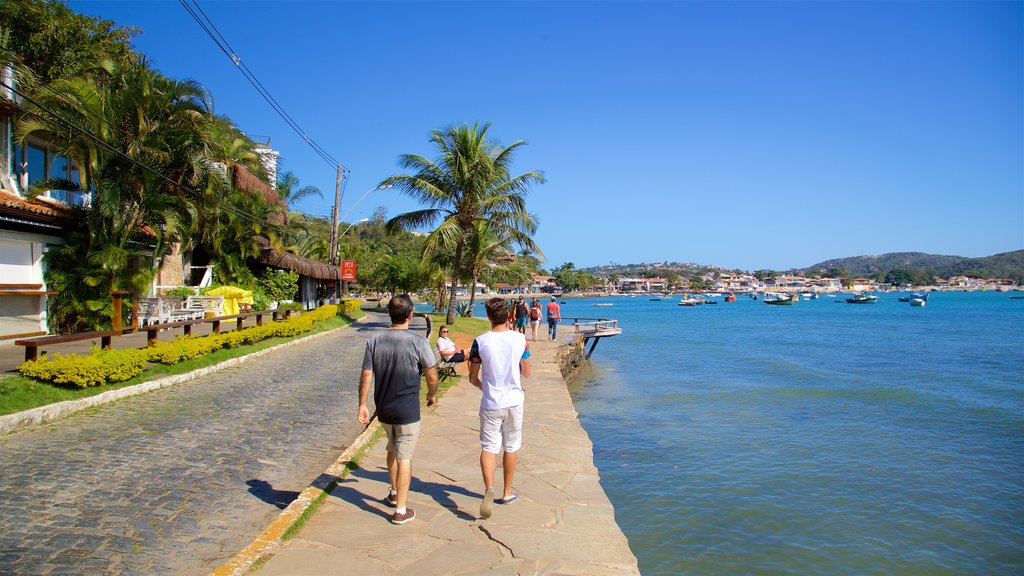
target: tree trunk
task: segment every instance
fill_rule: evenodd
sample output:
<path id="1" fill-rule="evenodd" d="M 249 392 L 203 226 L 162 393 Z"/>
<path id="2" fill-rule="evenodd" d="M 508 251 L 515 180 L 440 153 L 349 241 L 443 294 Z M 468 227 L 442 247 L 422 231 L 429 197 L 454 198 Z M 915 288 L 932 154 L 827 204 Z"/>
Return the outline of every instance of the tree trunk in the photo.
<path id="1" fill-rule="evenodd" d="M 470 291 L 470 296 L 469 305 L 470 315 L 472 318 L 475 302 L 475 289 L 477 284 L 478 278 L 475 273 L 472 278 L 472 283 L 469 289 Z"/>
<path id="2" fill-rule="evenodd" d="M 461 272 L 460 268 L 463 251 L 463 242 L 459 241 L 456 248 L 455 258 L 453 268 L 452 281 L 446 320 L 447 325 L 453 325 L 455 321 L 456 290 L 459 276 Z"/>

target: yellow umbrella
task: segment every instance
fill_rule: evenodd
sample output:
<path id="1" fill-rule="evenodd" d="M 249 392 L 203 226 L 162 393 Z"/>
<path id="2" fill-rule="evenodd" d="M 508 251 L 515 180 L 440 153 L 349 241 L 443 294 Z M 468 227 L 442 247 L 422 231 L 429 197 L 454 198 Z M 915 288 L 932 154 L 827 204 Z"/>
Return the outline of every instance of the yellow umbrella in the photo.
<path id="1" fill-rule="evenodd" d="M 205 295 L 218 296 L 224 296 L 223 312 L 226 316 L 240 313 L 240 304 L 254 304 L 251 291 L 232 286 L 221 286 L 207 291 Z"/>

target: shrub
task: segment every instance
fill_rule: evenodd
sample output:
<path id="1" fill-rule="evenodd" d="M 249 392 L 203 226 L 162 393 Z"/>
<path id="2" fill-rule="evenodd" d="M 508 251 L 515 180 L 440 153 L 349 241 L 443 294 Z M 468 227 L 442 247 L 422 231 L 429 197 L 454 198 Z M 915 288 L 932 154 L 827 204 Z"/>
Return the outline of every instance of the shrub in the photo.
<path id="1" fill-rule="evenodd" d="M 167 291 L 164 295 L 173 296 L 192 296 L 196 294 L 195 289 L 185 286 L 180 286 Z"/>
<path id="2" fill-rule="evenodd" d="M 312 330 L 316 322 L 322 321 L 335 316 L 340 308 L 336 305 L 326 305 L 287 320 L 220 334 L 213 334 L 203 337 L 180 336 L 171 341 L 159 342 L 147 349 L 102 350 L 94 346 L 89 355 L 55 353 L 42 356 L 39 360 L 24 362 L 18 369 L 25 376 L 58 384 L 71 384 L 82 388 L 127 380 L 141 373 L 147 361 L 169 365 L 206 355 L 224 347 L 234 348 L 272 338 L 295 336 Z"/>
<path id="3" fill-rule="evenodd" d="M 160 342 L 145 350 L 149 361 L 170 365 L 186 360 L 196 358 L 215 351 L 223 347 L 224 342 L 220 335 L 211 335 L 204 337 L 180 336 L 172 341 Z"/>
<path id="4" fill-rule="evenodd" d="M 43 355 L 39 360 L 25 362 L 19 366 L 19 371 L 25 376 L 62 385 L 69 384 L 82 388 L 100 385 L 110 382 L 125 381 L 141 373 L 146 365 L 146 351 L 133 349 L 121 350 L 100 349 L 94 346 L 89 355 L 56 353 Z"/>
<path id="5" fill-rule="evenodd" d="M 357 313 L 360 307 L 360 299 L 343 299 L 338 307 L 338 314 L 349 316 L 352 316 Z"/>

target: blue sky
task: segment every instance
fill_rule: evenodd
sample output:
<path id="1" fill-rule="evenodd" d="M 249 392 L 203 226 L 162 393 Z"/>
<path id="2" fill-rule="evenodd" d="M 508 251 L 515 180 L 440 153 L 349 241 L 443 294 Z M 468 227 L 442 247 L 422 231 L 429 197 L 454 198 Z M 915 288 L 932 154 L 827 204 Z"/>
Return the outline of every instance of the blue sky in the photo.
<path id="1" fill-rule="evenodd" d="M 911 251 L 976 257 L 1024 248 L 1024 2 L 237 2 L 198 0 L 201 7 L 247 65 L 308 135 L 352 171 L 341 209 L 354 222 L 384 205 L 391 216 L 418 206 L 393 191 L 374 191 L 356 206 L 355 201 L 384 178 L 401 172 L 396 160 L 403 152 L 435 156 L 427 140 L 431 131 L 456 123 L 493 122 L 490 134 L 503 143 L 525 140 L 515 171 L 542 170 L 549 182 L 531 191 L 527 206 L 541 221 L 535 238 L 551 267 L 570 261 L 580 267 L 614 263 L 684 261 L 752 270 L 804 267 L 829 258 Z M 216 112 L 229 116 L 247 133 L 270 136 L 287 169 L 324 192 L 324 198 L 301 203 L 304 212 L 327 215 L 333 200 L 335 172 L 286 126 L 177 1 L 109 2 L 75 0 L 70 8 L 144 30 L 134 43 L 168 76 L 198 80 L 214 93 Z"/>

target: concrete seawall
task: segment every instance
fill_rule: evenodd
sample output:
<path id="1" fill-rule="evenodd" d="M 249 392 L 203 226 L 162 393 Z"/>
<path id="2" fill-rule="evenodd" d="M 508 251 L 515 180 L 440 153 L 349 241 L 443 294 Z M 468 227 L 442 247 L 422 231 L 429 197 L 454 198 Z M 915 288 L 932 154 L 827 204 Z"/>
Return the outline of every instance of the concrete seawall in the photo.
<path id="1" fill-rule="evenodd" d="M 574 365 L 573 344 L 533 343 L 533 376 L 523 382 L 527 397 L 525 408 L 524 445 L 520 452 L 515 485 L 520 500 L 510 505 L 495 505 L 494 515 L 488 521 L 477 518 L 483 489 L 479 468 L 478 411 L 480 392 L 465 380 L 448 391 L 433 409 L 424 409 L 421 437 L 413 460 L 413 479 L 409 505 L 416 510 L 416 520 L 398 527 L 389 523 L 392 510 L 380 502 L 388 487 L 383 440 L 378 441 L 365 453 L 360 465 L 335 487 L 321 507 L 295 537 L 263 547 L 271 555 L 260 570 L 261 575 L 350 573 L 369 574 L 534 574 L 639 575 L 636 559 L 615 520 L 614 511 L 600 484 L 590 440 L 580 424 L 562 376 L 563 367 Z M 501 470 L 495 476 L 500 490 Z"/>

